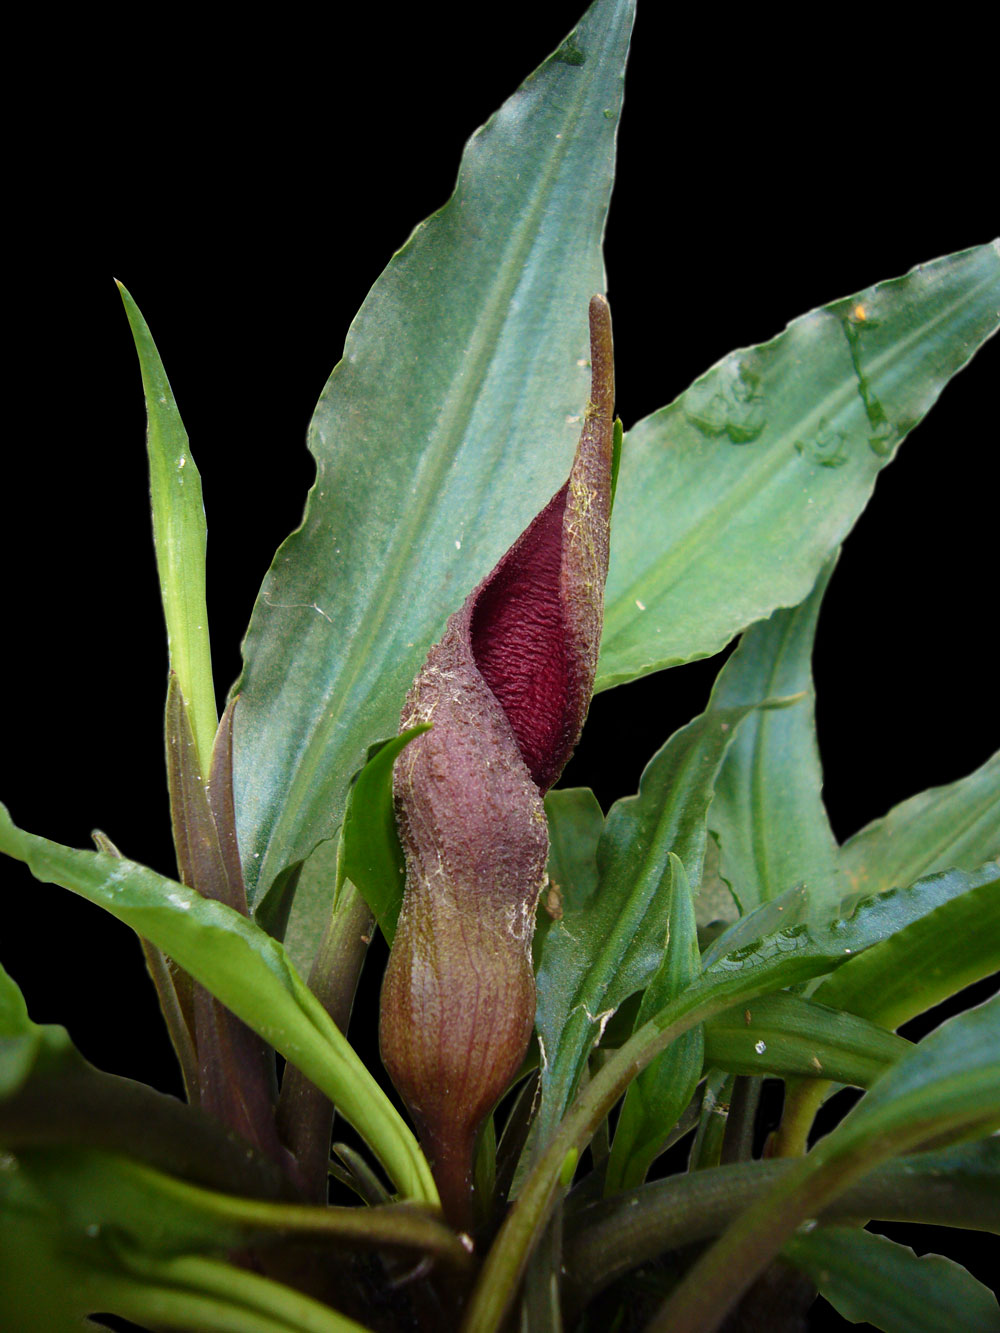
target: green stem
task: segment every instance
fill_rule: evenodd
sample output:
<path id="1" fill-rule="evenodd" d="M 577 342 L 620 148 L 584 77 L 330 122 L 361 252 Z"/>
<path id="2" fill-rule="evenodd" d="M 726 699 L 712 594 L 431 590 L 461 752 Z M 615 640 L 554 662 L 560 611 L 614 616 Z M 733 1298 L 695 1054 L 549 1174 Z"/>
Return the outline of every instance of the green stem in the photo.
<path id="1" fill-rule="evenodd" d="M 207 1333 L 307 1333 L 367 1333 L 363 1325 L 280 1283 L 216 1259 L 194 1256 L 154 1259 L 121 1250 L 119 1255 L 137 1277 L 150 1279 L 153 1285 L 130 1283 L 132 1299 L 116 1303 L 118 1311 L 160 1326 L 203 1330 Z"/>
<path id="2" fill-rule="evenodd" d="M 817 1113 L 831 1087 L 830 1081 L 825 1079 L 801 1079 L 786 1081 L 784 1107 L 781 1122 L 772 1140 L 771 1155 L 777 1157 L 803 1156 L 808 1148 L 808 1138 Z"/>

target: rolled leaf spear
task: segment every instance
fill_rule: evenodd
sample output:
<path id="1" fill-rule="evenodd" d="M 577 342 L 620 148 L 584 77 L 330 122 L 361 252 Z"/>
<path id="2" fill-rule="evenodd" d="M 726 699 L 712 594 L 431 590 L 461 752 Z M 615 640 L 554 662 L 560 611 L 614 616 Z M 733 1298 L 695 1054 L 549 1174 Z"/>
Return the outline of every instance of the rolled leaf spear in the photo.
<path id="1" fill-rule="evenodd" d="M 397 761 L 393 778 L 397 819 L 406 861 L 406 889 L 381 995 L 380 1042 L 383 1061 L 414 1120 L 435 1174 L 446 1218 L 462 1231 L 474 1229 L 473 1157 L 478 1129 L 521 1066 L 533 1028 L 536 1001 L 530 951 L 538 898 L 544 883 L 549 840 L 542 796 L 557 780 L 577 743 L 592 693 L 602 626 L 612 486 L 614 377 L 610 313 L 604 296 L 595 295 L 589 306 L 592 382 L 582 433 L 568 480 L 450 620 L 410 690 L 402 712 L 401 730 L 429 721 L 433 728 L 412 741 Z"/>

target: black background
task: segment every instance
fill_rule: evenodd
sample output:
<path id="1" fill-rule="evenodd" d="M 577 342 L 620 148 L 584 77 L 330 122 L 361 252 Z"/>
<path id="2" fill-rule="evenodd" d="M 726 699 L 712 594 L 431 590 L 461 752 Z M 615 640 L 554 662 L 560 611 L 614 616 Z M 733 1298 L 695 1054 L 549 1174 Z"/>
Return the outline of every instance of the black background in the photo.
<path id="1" fill-rule="evenodd" d="M 578 17 L 583 1 L 510 2 L 483 20 L 447 4 L 392 18 L 380 5 L 344 20 L 335 7 L 307 22 L 294 10 L 218 32 L 197 21 L 37 32 L 20 49 L 30 90 L 14 118 L 9 171 L 7 410 L 0 503 L 5 618 L 0 794 L 23 827 L 83 847 L 96 825 L 135 858 L 172 873 L 160 729 L 166 661 L 149 527 L 142 394 L 132 343 L 112 274 L 127 283 L 156 336 L 202 472 L 209 523 L 209 606 L 219 692 L 238 675 L 240 639 L 273 549 L 298 522 L 313 469 L 303 441 L 309 415 L 366 291 L 414 225 L 448 198 L 464 140 L 559 42 Z M 606 251 L 618 364 L 619 409 L 627 426 L 672 398 L 731 348 L 766 340 L 803 311 L 997 234 L 996 173 L 989 149 L 989 57 L 977 33 L 903 32 L 869 14 L 863 31 L 824 17 L 810 33 L 754 14 L 686 13 L 645 2 L 635 28 Z M 996 343 L 957 379 L 884 475 L 845 550 L 825 602 L 817 642 L 818 723 L 831 821 L 842 838 L 910 794 L 968 773 L 997 747 L 995 569 Z M 177 1091 L 177 1078 L 132 933 L 88 905 L 5 864 L 0 947 L 38 1022 L 64 1022 L 85 1054 L 101 1066 Z M 593 784 L 605 804 L 632 789 L 654 748 L 703 706 L 718 663 L 697 663 L 599 697 L 568 781 Z"/>

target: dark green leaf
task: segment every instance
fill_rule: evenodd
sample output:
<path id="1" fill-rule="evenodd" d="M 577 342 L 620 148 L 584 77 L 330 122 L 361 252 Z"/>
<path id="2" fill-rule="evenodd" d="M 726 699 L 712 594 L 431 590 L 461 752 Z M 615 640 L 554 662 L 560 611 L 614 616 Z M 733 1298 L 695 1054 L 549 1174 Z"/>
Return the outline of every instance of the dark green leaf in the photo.
<path id="1" fill-rule="evenodd" d="M 388 943 L 392 945 L 405 883 L 405 862 L 398 835 L 393 800 L 392 771 L 397 756 L 413 738 L 430 729 L 424 723 L 373 747 L 349 794 L 344 820 L 342 857 L 344 873 L 356 886 L 374 915 Z"/>
<path id="2" fill-rule="evenodd" d="M 716 652 L 740 629 L 806 597 L 826 560 L 842 541 L 867 502 L 879 470 L 892 458 L 899 443 L 932 406 L 945 384 L 998 327 L 1000 306 L 1000 241 L 932 262 L 801 317 L 770 342 L 729 354 L 675 401 L 629 430 L 622 453 L 598 690 L 649 672 Z"/>
<path id="3" fill-rule="evenodd" d="M 238 1200 L 200 1190 L 114 1155 L 77 1150 L 49 1150 L 0 1159 L 0 1317 L 4 1329 L 42 1330 L 51 1333 L 82 1329 L 85 1315 L 115 1313 L 147 1326 L 198 1330 L 202 1333 L 364 1333 L 362 1326 L 296 1291 L 230 1262 L 191 1251 L 219 1251 L 278 1226 L 310 1232 L 354 1239 L 372 1215 L 352 1210 L 353 1219 L 338 1219 L 331 1211 Z M 425 1244 L 434 1242 L 426 1218 L 413 1219 L 413 1236 L 424 1226 Z"/>
<path id="4" fill-rule="evenodd" d="M 710 1250 L 697 1261 L 650 1326 L 650 1332 L 698 1333 L 716 1326 L 802 1223 L 814 1218 L 853 1181 L 884 1159 L 944 1135 L 990 1132 L 1000 1123 L 1000 996 L 943 1023 L 882 1076 L 840 1124 L 796 1164 L 796 1169 L 764 1198 L 741 1215 Z"/>
<path id="5" fill-rule="evenodd" d="M 640 1074 L 629 1088 L 619 1118 L 606 1175 L 606 1192 L 614 1192 L 640 1183 L 664 1147 L 673 1128 L 691 1098 L 702 1074 L 705 1043 L 701 1025 L 686 1032 Z M 635 1026 L 642 1026 L 649 1017 L 688 988 L 698 977 L 701 967 L 691 890 L 681 861 L 672 853 L 670 859 L 669 913 L 663 962 L 644 993 Z"/>
<path id="6" fill-rule="evenodd" d="M 797 1168 L 794 1159 L 773 1159 L 729 1165 L 663 1179 L 599 1202 L 571 1215 L 565 1259 L 572 1301 L 582 1304 L 623 1273 L 668 1251 L 711 1238 Z M 1000 1140 L 990 1138 L 936 1152 L 926 1152 L 884 1163 L 853 1184 L 823 1212 L 823 1222 L 875 1219 L 933 1224 L 997 1232 L 1000 1224 L 996 1202 L 1000 1179 Z"/>
<path id="7" fill-rule="evenodd" d="M 785 1248 L 785 1256 L 808 1274 L 822 1294 L 849 1323 L 867 1323 L 886 1333 L 940 1333 L 948 1328 L 968 1333 L 999 1333 L 1000 1309 L 992 1292 L 955 1261 L 935 1254 L 918 1257 L 912 1249 L 859 1228 L 821 1227 L 807 1235 L 795 1236 Z"/>
<path id="8" fill-rule="evenodd" d="M 588 788 L 553 789 L 545 797 L 545 806 L 548 819 L 550 843 L 548 870 L 550 885 L 558 894 L 558 904 L 563 912 L 575 912 L 582 909 L 596 890 L 598 882 L 597 851 L 604 824 L 604 815 L 594 793 Z"/>

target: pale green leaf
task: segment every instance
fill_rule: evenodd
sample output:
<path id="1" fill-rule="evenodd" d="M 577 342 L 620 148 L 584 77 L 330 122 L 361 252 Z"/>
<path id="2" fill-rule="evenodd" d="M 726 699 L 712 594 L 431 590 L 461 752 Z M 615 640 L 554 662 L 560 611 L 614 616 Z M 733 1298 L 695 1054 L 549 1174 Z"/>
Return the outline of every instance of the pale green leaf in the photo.
<path id="1" fill-rule="evenodd" d="M 193 459 L 174 396 L 148 326 L 128 291 L 118 282 L 138 354 L 146 402 L 148 427 L 147 438 L 155 550 L 168 637 L 169 661 L 190 714 L 202 771 L 208 773 L 218 718 L 212 670 L 205 587 L 206 525 L 200 474 Z"/>
<path id="2" fill-rule="evenodd" d="M 842 865 L 852 888 L 861 896 L 911 882 L 933 872 L 954 867 L 972 870 L 988 860 L 1000 858 L 1000 751 L 973 773 L 951 784 L 929 790 L 907 800 L 853 836 L 842 848 Z"/>
<path id="3" fill-rule="evenodd" d="M 1000 324 L 1000 241 L 921 265 L 912 272 L 806 314 L 768 343 L 729 354 L 671 404 L 631 428 L 625 440 L 618 486 L 598 689 L 716 652 L 744 626 L 802 601 L 866 504 L 879 471 L 894 455 L 901 440 L 928 411 L 950 379 Z"/>
<path id="4" fill-rule="evenodd" d="M 810 596 L 797 608 L 775 611 L 769 619 L 750 627 L 721 672 L 713 693 L 713 702 L 721 708 L 774 696 L 802 696 L 798 703 L 783 710 L 761 710 L 750 715 L 740 727 L 720 770 L 708 824 L 720 845 L 719 875 L 730 885 L 744 913 L 798 885 L 805 887 L 808 917 L 819 921 L 835 914 L 842 896 L 837 846 L 822 801 L 822 774 L 815 732 L 815 694 L 811 670 L 812 647 L 820 605 L 834 565 L 826 566 Z"/>

